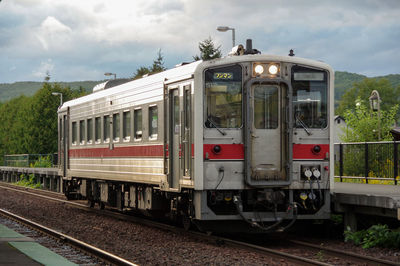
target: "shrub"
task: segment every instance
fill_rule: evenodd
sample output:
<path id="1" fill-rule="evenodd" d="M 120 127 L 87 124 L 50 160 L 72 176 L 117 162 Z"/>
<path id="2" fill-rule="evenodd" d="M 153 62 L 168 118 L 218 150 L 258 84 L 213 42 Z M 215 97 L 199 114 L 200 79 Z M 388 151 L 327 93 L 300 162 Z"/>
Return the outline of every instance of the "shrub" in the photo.
<path id="1" fill-rule="evenodd" d="M 400 232 L 396 231 L 390 230 L 387 225 L 377 224 L 379 225 L 374 225 L 367 229 L 368 230 L 363 230 L 355 232 L 350 231 L 349 228 L 344 232 L 345 242 L 352 242 L 356 245 L 362 245 L 364 249 L 375 247 L 396 248 L 400 248 Z"/>

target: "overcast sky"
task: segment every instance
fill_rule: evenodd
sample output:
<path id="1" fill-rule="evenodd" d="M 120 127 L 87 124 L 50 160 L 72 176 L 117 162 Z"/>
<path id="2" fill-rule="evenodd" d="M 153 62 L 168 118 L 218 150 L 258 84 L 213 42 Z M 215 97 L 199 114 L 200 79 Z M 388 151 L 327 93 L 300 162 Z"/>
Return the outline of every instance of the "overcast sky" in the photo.
<path id="1" fill-rule="evenodd" d="M 226 55 L 230 51 L 232 43 L 231 32 L 217 32 L 216 27 L 222 25 L 230 26 L 236 29 L 236 43 L 245 44 L 246 38 L 253 38 L 253 46 L 265 54 L 287 55 L 290 49 L 294 49 L 296 56 L 325 61 L 336 70 L 352 72 L 372 76 L 400 73 L 400 0 L 334 0 L 330 1 L 312 0 L 283 0 L 279 1 L 263 0 L 200 0 L 4 0 L 0 1 L 0 83 L 9 83 L 17 81 L 42 81 L 48 71 L 53 81 L 102 80 L 106 71 L 116 73 L 118 77 L 131 77 L 138 67 L 151 65 L 157 55 L 157 51 L 161 48 L 166 67 L 170 68 L 179 63 L 191 61 L 193 56 L 199 53 L 198 43 L 210 36 Z"/>

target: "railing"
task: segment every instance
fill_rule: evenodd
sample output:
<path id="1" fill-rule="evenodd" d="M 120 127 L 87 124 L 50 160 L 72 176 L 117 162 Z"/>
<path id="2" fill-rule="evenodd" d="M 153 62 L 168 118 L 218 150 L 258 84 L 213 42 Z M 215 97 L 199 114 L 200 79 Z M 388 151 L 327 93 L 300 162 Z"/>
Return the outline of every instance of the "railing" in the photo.
<path id="1" fill-rule="evenodd" d="M 335 180 L 341 182 L 345 181 L 350 182 L 388 184 L 392 184 L 397 185 L 399 178 L 399 160 L 400 156 L 398 148 L 400 141 L 394 141 L 390 142 L 375 142 L 353 143 L 335 143 L 334 147 L 335 169 Z"/>
<path id="2" fill-rule="evenodd" d="M 3 161 L 3 165 L 5 166 L 22 167 L 44 167 L 42 168 L 51 167 L 55 167 L 57 164 L 57 154 L 16 154 L 12 155 L 4 155 Z"/>

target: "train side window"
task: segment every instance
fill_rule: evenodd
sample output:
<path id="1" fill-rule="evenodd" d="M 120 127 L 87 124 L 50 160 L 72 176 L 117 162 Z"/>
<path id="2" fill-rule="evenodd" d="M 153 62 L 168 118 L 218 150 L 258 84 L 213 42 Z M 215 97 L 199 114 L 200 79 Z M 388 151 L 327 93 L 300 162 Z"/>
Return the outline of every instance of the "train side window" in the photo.
<path id="1" fill-rule="evenodd" d="M 87 122 L 87 142 L 88 144 L 92 144 L 93 138 L 93 119 L 88 119 Z"/>
<path id="2" fill-rule="evenodd" d="M 95 120 L 95 140 L 96 144 L 100 143 L 101 141 L 101 119 L 100 117 L 96 117 Z"/>
<path id="3" fill-rule="evenodd" d="M 134 139 L 137 141 L 141 140 L 142 136 L 142 109 L 137 109 L 135 110 L 134 111 Z"/>
<path id="4" fill-rule="evenodd" d="M 79 141 L 81 145 L 85 144 L 85 120 L 80 120 L 79 127 Z"/>
<path id="5" fill-rule="evenodd" d="M 104 143 L 108 143 L 110 140 L 110 116 L 106 115 L 105 114 L 103 122 L 104 121 L 103 127 L 104 135 L 103 141 L 104 139 Z"/>
<path id="6" fill-rule="evenodd" d="M 158 133 L 158 111 L 157 106 L 152 106 L 150 107 L 149 108 L 149 138 L 150 140 L 154 140 L 157 139 Z"/>
<path id="7" fill-rule="evenodd" d="M 77 145 L 77 122 L 72 122 L 72 145 Z"/>
<path id="8" fill-rule="evenodd" d="M 113 141 L 115 142 L 119 142 L 120 138 L 120 114 L 118 113 L 114 114 L 113 115 Z"/>
<path id="9" fill-rule="evenodd" d="M 124 112 L 123 113 L 123 139 L 124 141 L 128 141 L 130 140 L 131 132 L 131 113 L 130 111 L 126 111 Z"/>

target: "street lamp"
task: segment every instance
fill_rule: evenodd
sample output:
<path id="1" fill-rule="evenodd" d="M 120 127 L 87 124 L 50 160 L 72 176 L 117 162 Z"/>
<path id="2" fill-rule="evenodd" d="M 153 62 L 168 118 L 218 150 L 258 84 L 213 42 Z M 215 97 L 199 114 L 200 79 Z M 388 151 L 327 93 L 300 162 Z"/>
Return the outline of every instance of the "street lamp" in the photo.
<path id="1" fill-rule="evenodd" d="M 225 32 L 229 30 L 232 30 L 232 47 L 235 47 L 235 29 L 233 28 L 231 28 L 227 26 L 219 26 L 218 25 L 217 30 L 221 32 Z"/>
<path id="2" fill-rule="evenodd" d="M 380 130 L 381 126 L 380 115 L 380 107 L 381 99 L 377 90 L 373 90 L 369 98 L 370 103 L 370 107 L 373 111 L 377 111 L 378 113 L 378 138 L 380 141 L 381 137 L 381 133 Z"/>
<path id="3" fill-rule="evenodd" d="M 52 95 L 56 96 L 60 96 L 60 106 L 58 107 L 61 107 L 63 103 L 63 97 L 62 93 L 58 92 L 52 92 Z"/>
<path id="4" fill-rule="evenodd" d="M 103 74 L 106 76 L 110 76 L 114 75 L 114 79 L 116 79 L 116 74 L 115 73 L 107 72 Z"/>

